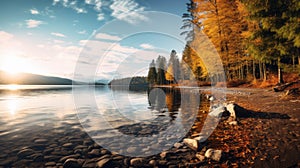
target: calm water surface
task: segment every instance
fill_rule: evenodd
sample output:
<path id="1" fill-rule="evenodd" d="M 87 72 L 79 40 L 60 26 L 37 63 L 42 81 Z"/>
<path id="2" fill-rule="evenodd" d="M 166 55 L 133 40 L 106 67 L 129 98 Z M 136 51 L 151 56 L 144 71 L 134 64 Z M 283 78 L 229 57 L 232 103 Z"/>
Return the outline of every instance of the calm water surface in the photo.
<path id="1" fill-rule="evenodd" d="M 171 141 L 168 147 L 179 138 L 183 137 L 193 123 L 198 108 L 197 103 L 199 100 L 189 94 L 183 96 L 179 90 L 156 89 L 140 91 L 130 91 L 123 88 L 114 88 L 112 89 L 107 86 L 91 87 L 93 86 L 77 86 L 72 90 L 72 86 L 23 85 L 0 85 L 0 125 L 0 139 L 4 140 L 19 137 L 37 134 L 36 130 L 46 127 L 53 130 L 60 129 L 66 122 L 72 127 L 82 127 L 94 140 L 103 142 L 110 138 L 116 137 L 124 139 L 124 143 L 129 140 L 133 143 L 137 143 L 137 141 L 154 141 L 148 137 Z M 103 144 L 109 147 L 110 144 Z M 197 104 L 192 106 L 193 102 Z"/>

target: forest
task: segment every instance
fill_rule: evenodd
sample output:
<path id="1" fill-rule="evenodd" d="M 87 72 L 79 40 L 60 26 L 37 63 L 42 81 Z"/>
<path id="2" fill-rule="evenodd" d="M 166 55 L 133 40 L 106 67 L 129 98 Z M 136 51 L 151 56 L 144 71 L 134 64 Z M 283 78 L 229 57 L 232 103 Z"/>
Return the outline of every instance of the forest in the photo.
<path id="1" fill-rule="evenodd" d="M 241 0 L 190 0 L 187 4 L 187 12 L 183 14 L 182 34 L 186 39 L 186 45 L 180 62 L 174 50 L 170 53 L 170 60 L 167 62 L 165 57 L 161 56 L 151 62 L 148 75 L 148 82 L 151 84 L 165 84 L 176 83 L 180 80 L 190 80 L 192 77 L 199 81 L 209 81 L 212 76 L 218 75 L 208 71 L 207 67 L 199 55 L 191 45 L 194 42 L 197 31 L 201 31 L 210 41 L 214 46 L 218 54 L 221 58 L 223 67 L 227 82 L 236 81 L 251 83 L 266 83 L 281 84 L 290 80 L 298 80 L 300 72 L 300 1 L 296 0 L 267 0 L 255 0 L 251 1 Z"/>

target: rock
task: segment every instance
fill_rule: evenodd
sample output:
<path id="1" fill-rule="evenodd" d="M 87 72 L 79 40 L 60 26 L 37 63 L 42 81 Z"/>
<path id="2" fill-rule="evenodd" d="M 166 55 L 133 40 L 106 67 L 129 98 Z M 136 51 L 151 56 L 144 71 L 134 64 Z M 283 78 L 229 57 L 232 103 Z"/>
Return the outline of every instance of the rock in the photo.
<path id="1" fill-rule="evenodd" d="M 134 158 L 130 160 L 130 165 L 133 166 L 137 166 L 135 167 L 142 166 L 145 161 L 143 158 Z"/>
<path id="2" fill-rule="evenodd" d="M 56 162 L 49 162 L 45 163 L 46 168 L 48 166 L 55 166 L 56 164 Z"/>
<path id="3" fill-rule="evenodd" d="M 22 158 L 21 159 L 26 157 L 35 153 L 35 151 L 31 149 L 24 149 L 20 151 L 17 153 L 18 158 Z"/>
<path id="4" fill-rule="evenodd" d="M 197 151 L 198 149 L 198 141 L 194 139 L 185 138 L 183 141 L 183 143 L 189 147 L 190 148 Z"/>
<path id="5" fill-rule="evenodd" d="M 40 153 L 36 153 L 38 154 L 33 154 L 32 157 L 34 162 L 42 162 L 44 160 L 44 156 Z"/>
<path id="6" fill-rule="evenodd" d="M 63 168 L 80 168 L 81 166 L 76 159 L 70 158 L 66 160 L 63 165 Z"/>
<path id="7" fill-rule="evenodd" d="M 232 120 L 236 120 L 236 113 L 234 109 L 235 108 L 235 104 L 234 103 L 230 103 L 226 105 L 226 109 L 230 114 L 230 118 L 231 116 Z"/>
<path id="8" fill-rule="evenodd" d="M 174 147 L 178 149 L 179 148 L 183 146 L 182 143 L 178 143 L 178 142 L 174 144 Z"/>
<path id="9" fill-rule="evenodd" d="M 203 136 L 199 136 L 194 138 L 193 139 L 198 141 L 198 143 L 201 143 L 206 141 L 208 137 Z"/>
<path id="10" fill-rule="evenodd" d="M 206 157 L 213 160 L 218 161 L 220 161 L 222 155 L 222 151 L 220 150 L 216 150 L 209 148 L 211 149 L 208 149 L 205 153 L 205 157 Z"/>
<path id="11" fill-rule="evenodd" d="M 106 158 L 103 159 L 97 162 L 97 167 L 101 168 L 108 165 L 111 160 L 112 159 Z"/>
<path id="12" fill-rule="evenodd" d="M 160 157 L 163 159 L 164 159 L 170 154 L 166 151 L 164 151 L 160 153 Z"/>
<path id="13" fill-rule="evenodd" d="M 64 162 L 68 159 L 74 158 L 75 159 L 76 159 L 80 156 L 77 154 L 75 155 L 70 155 L 62 157 L 59 161 L 60 162 Z"/>
<path id="14" fill-rule="evenodd" d="M 216 107 L 211 109 L 208 115 L 212 116 L 213 117 L 221 117 L 223 113 L 224 111 L 225 113 L 225 107 L 221 105 L 222 106 L 218 106 Z"/>
<path id="15" fill-rule="evenodd" d="M 149 163 L 149 165 L 154 166 L 156 166 L 157 163 L 156 160 L 150 160 Z"/>
<path id="16" fill-rule="evenodd" d="M 205 160 L 205 156 L 199 153 L 197 153 L 196 156 L 197 159 L 198 157 L 199 161 L 203 162 Z"/>
<path id="17" fill-rule="evenodd" d="M 71 143 L 66 143 L 62 145 L 62 146 L 66 148 L 70 148 L 74 145 Z"/>
<path id="18" fill-rule="evenodd" d="M 238 125 L 237 121 L 232 121 L 227 124 L 231 125 Z"/>
<path id="19" fill-rule="evenodd" d="M 100 149 L 93 149 L 92 151 L 87 154 L 90 156 L 100 156 Z"/>
<path id="20" fill-rule="evenodd" d="M 34 143 L 39 144 L 44 144 L 48 142 L 48 140 L 46 139 L 38 139 L 34 140 Z"/>
<path id="21" fill-rule="evenodd" d="M 129 147 L 126 151 L 129 153 L 133 153 L 137 151 L 137 147 Z"/>

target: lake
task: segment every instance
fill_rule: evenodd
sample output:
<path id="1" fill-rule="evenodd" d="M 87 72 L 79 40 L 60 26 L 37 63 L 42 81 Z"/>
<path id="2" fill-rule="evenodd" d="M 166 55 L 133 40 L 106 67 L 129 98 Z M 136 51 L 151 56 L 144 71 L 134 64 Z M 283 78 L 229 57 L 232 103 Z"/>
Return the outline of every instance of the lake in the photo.
<path id="1" fill-rule="evenodd" d="M 0 143 L 1 144 L 0 150 L 4 153 L 11 153 L 10 149 L 18 149 L 26 146 L 30 146 L 34 145 L 35 140 L 41 137 L 57 142 L 64 141 L 70 141 L 70 136 L 76 136 L 78 140 L 86 134 L 99 145 L 107 149 L 124 155 L 137 156 L 147 156 L 156 154 L 173 146 L 173 144 L 180 140 L 187 134 L 194 122 L 200 106 L 200 100 L 199 91 L 194 92 L 190 89 L 170 89 L 166 88 L 136 89 L 127 89 L 123 87 L 93 86 L 77 86 L 19 85 L 0 85 L 0 125 Z M 50 140 L 46 140 L 45 144 L 50 144 Z"/>

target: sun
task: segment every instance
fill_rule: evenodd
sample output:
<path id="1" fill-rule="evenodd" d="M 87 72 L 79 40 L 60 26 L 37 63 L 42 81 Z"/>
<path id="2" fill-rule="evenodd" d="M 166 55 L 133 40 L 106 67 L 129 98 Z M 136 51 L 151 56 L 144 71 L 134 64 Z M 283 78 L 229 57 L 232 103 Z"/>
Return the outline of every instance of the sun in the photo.
<path id="1" fill-rule="evenodd" d="M 12 75 L 16 75 L 22 72 L 24 72 L 24 65 L 25 67 L 24 61 L 23 61 L 17 57 L 11 56 L 9 57 L 4 58 L 1 62 L 1 69 L 8 73 L 8 74 Z"/>

